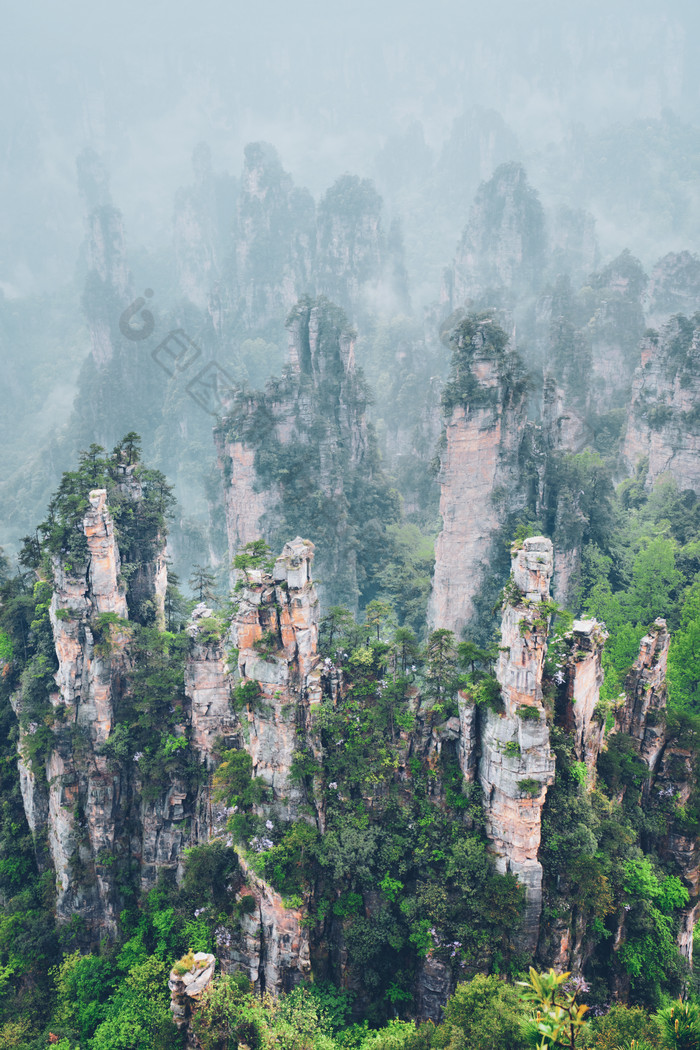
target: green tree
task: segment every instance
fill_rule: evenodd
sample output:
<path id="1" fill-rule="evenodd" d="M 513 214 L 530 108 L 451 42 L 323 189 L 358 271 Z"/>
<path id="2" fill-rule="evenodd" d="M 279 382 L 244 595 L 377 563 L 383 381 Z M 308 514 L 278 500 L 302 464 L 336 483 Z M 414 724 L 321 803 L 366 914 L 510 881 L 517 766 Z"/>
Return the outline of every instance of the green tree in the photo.
<path id="1" fill-rule="evenodd" d="M 634 561 L 631 580 L 624 604 L 629 617 L 635 623 L 647 625 L 658 617 L 668 617 L 677 603 L 677 590 L 682 581 L 682 575 L 676 567 L 675 560 L 676 543 L 667 537 L 658 536 L 645 542 Z"/>
<path id="2" fill-rule="evenodd" d="M 415 634 L 409 627 L 401 627 L 395 631 L 392 641 L 392 649 L 396 662 L 400 667 L 402 675 L 406 675 L 409 668 L 421 662 L 421 649 Z"/>
<path id="3" fill-rule="evenodd" d="M 347 636 L 356 634 L 354 617 L 348 608 L 344 606 L 331 606 L 326 614 L 321 620 L 319 626 L 319 649 L 322 654 L 333 659 L 336 655 L 336 648 L 342 647 Z"/>
<path id="4" fill-rule="evenodd" d="M 461 682 L 457 664 L 457 651 L 453 632 L 443 627 L 435 630 L 430 634 L 426 648 L 426 665 L 425 674 L 429 694 L 435 701 L 437 705 L 442 706 L 445 700 L 453 697 Z"/>
<path id="5" fill-rule="evenodd" d="M 177 1039 L 170 1011 L 170 998 L 167 986 L 169 967 L 162 961 L 152 956 L 133 967 L 112 998 L 105 1020 L 98 1026 L 90 1045 L 90 1050 L 171 1050 Z"/>
<path id="6" fill-rule="evenodd" d="M 388 602 L 380 599 L 374 599 L 368 603 L 365 612 L 365 620 L 368 625 L 376 630 L 376 640 L 380 642 L 380 635 L 383 628 L 386 629 L 392 621 L 394 612 L 392 605 Z"/>
<path id="7" fill-rule="evenodd" d="M 467 1047 L 471 1050 L 502 1050 L 507 1047 L 511 1050 L 526 1050 L 528 1045 L 523 1028 L 523 1017 L 517 992 L 501 978 L 479 974 L 470 981 L 459 985 L 446 1005 L 444 1019 L 435 1032 L 433 1046 L 440 1048 Z"/>
<path id="8" fill-rule="evenodd" d="M 669 1050 L 700 1050 L 700 1006 L 696 1003 L 679 1000 L 663 1010 L 658 1014 L 664 1037 L 665 1042 Z"/>
<path id="9" fill-rule="evenodd" d="M 668 658 L 667 679 L 669 691 L 669 702 L 671 706 L 700 713 L 700 616 L 675 634 L 670 645 Z"/>
<path id="10" fill-rule="evenodd" d="M 211 602 L 215 601 L 214 587 L 215 583 L 215 574 L 206 568 L 200 565 L 195 565 L 189 580 L 189 586 L 195 594 L 199 602 L 207 601 Z"/>
<path id="11" fill-rule="evenodd" d="M 114 449 L 112 454 L 116 462 L 125 466 L 132 466 L 140 461 L 141 453 L 141 439 L 140 435 L 133 431 L 126 434 L 117 444 Z"/>
<path id="12" fill-rule="evenodd" d="M 517 982 L 523 990 L 521 996 L 524 1001 L 530 1003 L 536 1011 L 535 1029 L 540 1037 L 536 1050 L 548 1050 L 552 1047 L 563 1047 L 569 1050 L 574 1050 L 577 1045 L 581 1046 L 585 1017 L 588 1007 L 577 1002 L 578 988 L 568 985 L 569 972 L 557 974 L 553 969 L 540 973 L 530 966 L 528 982 Z"/>
<path id="13" fill-rule="evenodd" d="M 270 572 L 274 564 L 271 549 L 263 539 L 257 539 L 246 544 L 239 553 L 234 556 L 233 565 L 236 570 L 246 572 L 250 569 L 258 569 Z"/>

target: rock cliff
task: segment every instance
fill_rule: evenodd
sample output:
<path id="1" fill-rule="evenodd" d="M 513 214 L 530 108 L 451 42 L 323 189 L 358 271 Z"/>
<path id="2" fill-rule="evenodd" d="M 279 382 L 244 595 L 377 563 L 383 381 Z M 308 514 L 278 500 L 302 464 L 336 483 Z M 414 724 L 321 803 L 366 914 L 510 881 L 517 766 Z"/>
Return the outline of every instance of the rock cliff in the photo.
<path id="1" fill-rule="evenodd" d="M 566 687 L 565 725 L 573 737 L 574 751 L 577 760 L 585 762 L 592 783 L 595 778 L 596 763 L 604 740 L 604 727 L 602 719 L 595 717 L 604 675 L 601 659 L 604 646 L 608 636 L 606 629 L 594 619 L 574 620 L 568 640 L 569 644 L 565 673 Z"/>
<path id="2" fill-rule="evenodd" d="M 530 294 L 538 289 L 545 260 L 545 238 L 544 213 L 537 194 L 529 185 L 524 169 L 518 163 L 507 163 L 500 166 L 489 179 L 479 187 L 448 280 L 449 310 L 471 303 L 479 303 L 487 293 L 490 298 L 486 306 L 494 302 L 494 297 L 505 292 L 508 297 Z"/>
<path id="3" fill-rule="evenodd" d="M 511 579 L 506 588 L 501 631 L 501 646 L 496 671 L 503 702 L 503 713 L 488 709 L 482 731 L 479 779 L 483 790 L 487 837 L 495 855 L 498 871 L 514 873 L 525 888 L 526 904 L 520 939 L 525 950 L 533 951 L 537 944 L 542 900 L 542 868 L 538 858 L 541 828 L 541 814 L 548 786 L 553 783 L 555 764 L 549 742 L 549 730 L 542 694 L 542 678 L 549 620 L 549 583 L 553 569 L 552 541 L 538 537 L 525 540 L 522 549 L 514 552 Z"/>
<path id="4" fill-rule="evenodd" d="M 105 489 L 90 492 L 90 506 L 81 523 L 87 546 L 87 561 L 82 565 L 67 566 L 55 557 L 53 565 L 53 595 L 49 609 L 58 667 L 55 677 L 57 690 L 52 696 L 52 734 L 41 769 L 28 770 L 23 754 L 25 741 L 21 733 L 19 760 L 26 812 L 34 835 L 40 832 L 36 817 L 47 815 L 49 851 L 56 876 L 58 918 L 67 920 L 76 913 L 90 926 L 103 925 L 109 933 L 116 930 L 118 907 L 110 861 L 118 832 L 122 787 L 119 776 L 114 774 L 101 750 L 113 728 L 117 685 L 128 667 L 127 647 L 129 640 L 126 597 L 119 581 L 120 558 L 114 535 L 114 524 L 106 502 Z M 18 696 L 16 710 L 21 714 L 23 695 Z"/>
<path id="5" fill-rule="evenodd" d="M 370 180 L 344 174 L 326 193 L 318 206 L 316 273 L 317 292 L 328 297 L 356 318 L 371 312 L 396 314 L 408 311 L 408 296 L 400 240 L 390 238 L 382 227 L 382 200 Z"/>
<path id="6" fill-rule="evenodd" d="M 247 543 L 262 536 L 278 550 L 290 534 L 306 534 L 319 549 L 318 567 L 321 600 L 326 605 L 341 602 L 355 608 L 366 571 L 357 559 L 373 557 L 358 538 L 368 526 L 382 530 L 377 510 L 393 519 L 397 513 L 396 496 L 392 494 L 377 461 L 376 442 L 366 420 L 366 390 L 361 373 L 355 368 L 354 335 L 343 312 L 325 299 L 301 299 L 289 317 L 289 364 L 281 378 L 269 381 L 264 392 L 242 392 L 237 398 L 231 414 L 216 431 L 223 477 L 229 549 L 236 553 Z"/>
<path id="7" fill-rule="evenodd" d="M 684 817 L 684 808 L 690 799 L 697 772 L 697 749 L 694 733 L 684 728 L 683 721 L 670 717 L 666 709 L 667 695 L 665 676 L 670 638 L 665 621 L 659 618 L 641 642 L 639 655 L 625 682 L 625 703 L 618 712 L 617 721 L 620 730 L 632 738 L 640 756 L 649 768 L 650 777 L 643 787 L 645 808 L 655 811 L 667 830 L 660 843 L 660 852 L 673 874 L 679 875 L 689 893 L 689 901 L 682 911 L 678 942 L 681 952 L 692 965 L 694 927 L 700 906 L 700 843 L 696 829 L 690 827 Z"/>
<path id="8" fill-rule="evenodd" d="M 211 293 L 222 277 L 226 261 L 228 243 L 231 236 L 237 200 L 237 186 L 232 178 L 214 175 L 209 147 L 202 143 L 193 152 L 194 183 L 176 193 L 173 217 L 174 245 L 180 293 L 185 302 L 205 311 L 209 308 Z"/>
<path id="9" fill-rule="evenodd" d="M 130 300 L 130 277 L 126 256 L 125 234 L 122 215 L 110 202 L 91 209 L 87 217 L 87 234 L 86 241 L 88 270 L 83 298 L 83 305 L 90 336 L 92 358 L 97 368 L 104 368 L 111 360 L 121 341 L 118 325 L 119 319 Z"/>
<path id="10" fill-rule="evenodd" d="M 116 537 L 115 522 L 105 488 L 90 491 L 88 508 L 78 524 L 85 543 L 70 557 L 54 556 L 49 613 L 57 662 L 56 691 L 49 694 L 51 709 L 43 719 L 51 731 L 40 750 L 28 745 L 27 735 L 37 732 L 32 723 L 21 732 L 19 761 L 26 813 L 38 842 L 42 831 L 39 820 L 47 820 L 49 853 L 56 878 L 56 911 L 60 922 L 79 916 L 84 922 L 88 937 L 115 935 L 123 898 L 119 865 L 134 865 L 142 888 L 149 889 L 161 869 L 176 871 L 188 839 L 183 826 L 194 802 L 185 783 L 174 774 L 154 793 L 145 792 L 137 754 L 121 755 L 123 710 L 128 705 L 135 665 L 132 651 L 137 620 L 132 617 L 125 579 L 130 576 L 136 589 L 134 607 L 142 613 L 147 604 L 157 625 L 161 618 L 166 581 L 163 540 L 156 534 L 150 559 L 123 563 Z M 116 467 L 120 479 L 112 491 L 122 512 L 126 501 L 138 517 L 143 491 L 131 468 Z M 15 707 L 22 723 L 23 706 L 35 702 L 24 688 L 16 697 Z M 31 770 L 24 755 L 32 753 Z"/>
<path id="11" fill-rule="evenodd" d="M 644 303 L 649 326 L 658 328 L 673 316 L 679 314 L 690 316 L 700 310 L 700 258 L 688 251 L 683 251 L 678 253 L 669 253 L 658 262 L 651 272 Z"/>
<path id="12" fill-rule="evenodd" d="M 451 375 L 443 396 L 446 436 L 440 455 L 440 512 L 443 526 L 437 540 L 435 569 L 429 607 L 429 623 L 453 630 L 458 638 L 475 616 L 474 600 L 489 571 L 493 544 L 509 515 L 525 506 L 526 498 L 520 460 L 526 417 L 526 401 L 521 366 L 516 354 L 509 353 L 506 334 L 491 319 L 471 317 L 458 325 L 451 338 L 453 362 Z"/>
<path id="13" fill-rule="evenodd" d="M 237 670 L 241 681 L 256 683 L 259 689 L 257 697 L 249 702 L 240 716 L 244 746 L 251 756 L 254 776 L 260 777 L 271 789 L 270 802 L 265 804 L 265 812 L 286 820 L 296 819 L 304 794 L 290 776 L 294 752 L 298 748 L 297 736 L 311 731 L 311 710 L 321 699 L 319 659 L 316 650 L 318 631 L 318 601 L 311 575 L 314 546 L 298 537 L 285 546 L 271 573 L 258 569 L 247 570 L 231 632 L 238 654 Z"/>
<path id="14" fill-rule="evenodd" d="M 314 201 L 308 191 L 295 188 L 291 177 L 283 168 L 276 150 L 265 142 L 256 142 L 246 147 L 236 216 L 232 282 L 230 296 L 233 315 L 244 328 L 261 329 L 271 321 L 279 322 L 300 296 L 310 291 L 316 237 Z"/>
<path id="15" fill-rule="evenodd" d="M 700 329 L 695 320 L 678 316 L 669 321 L 660 332 L 649 332 L 641 343 L 641 362 L 634 377 L 622 454 L 628 469 L 632 471 L 644 460 L 647 486 L 652 486 L 658 478 L 668 475 L 675 480 L 680 490 L 691 489 L 700 494 L 700 414 L 697 406 L 700 393 Z"/>

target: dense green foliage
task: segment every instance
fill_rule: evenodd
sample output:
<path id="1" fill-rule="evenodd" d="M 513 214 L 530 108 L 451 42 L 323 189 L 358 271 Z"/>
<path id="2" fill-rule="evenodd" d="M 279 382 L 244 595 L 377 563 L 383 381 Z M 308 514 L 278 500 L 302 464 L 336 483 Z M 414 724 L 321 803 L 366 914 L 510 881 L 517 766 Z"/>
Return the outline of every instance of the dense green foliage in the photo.
<path id="1" fill-rule="evenodd" d="M 599 720 L 607 726 L 643 633 L 662 614 L 674 632 L 669 663 L 669 706 L 665 722 L 672 744 L 691 746 L 688 798 L 646 793 L 649 776 L 630 738 L 617 732 L 600 756 L 595 790 L 559 719 L 558 670 L 567 653 L 569 618 L 556 608 L 544 685 L 558 772 L 544 809 L 540 855 L 545 873 L 544 954 L 563 926 L 580 931 L 588 984 L 579 994 L 603 1008 L 619 990 L 638 1007 L 618 1007 L 577 1027 L 576 1043 L 566 1042 L 546 1010 L 536 1025 L 514 984 L 530 960 L 515 950 L 524 894 L 515 877 L 497 873 L 487 849 L 480 787 L 464 782 L 448 722 L 463 703 L 500 710 L 500 690 L 492 672 L 498 648 L 455 638 L 443 628 L 420 640 L 432 553 L 416 525 L 383 526 L 397 556 L 377 572 L 360 622 L 344 606 L 332 606 L 321 622 L 319 649 L 344 682 L 340 693 L 321 702 L 313 720 L 314 749 L 301 733 L 292 772 L 305 800 L 295 821 L 268 816 L 271 796 L 245 749 L 220 744 L 214 802 L 228 812 L 228 837 L 187 852 L 180 886 L 164 880 L 142 895 L 128 866 L 120 870 L 119 889 L 123 903 L 118 941 L 90 952 L 80 925 L 54 927 L 51 874 L 39 874 L 46 846 L 28 836 L 14 766 L 16 727 L 9 699 L 19 687 L 26 756 L 38 778 L 54 735 L 67 732 L 49 699 L 56 663 L 49 617 L 50 584 L 3 571 L 0 642 L 3 743 L 0 886 L 0 1032 L 7 1046 L 43 1050 L 51 1033 L 62 1050 L 175 1047 L 166 988 L 168 968 L 189 949 L 214 952 L 240 934 L 240 921 L 253 905 L 232 843 L 293 909 L 303 905 L 314 951 L 314 984 L 274 1003 L 253 997 L 243 977 L 220 978 L 205 996 L 196 1024 L 204 1047 L 283 1045 L 378 1050 L 477 1047 L 492 1050 L 536 1045 L 616 1047 L 633 1038 L 676 1050 L 675 1019 L 695 1038 L 695 1006 L 670 1006 L 670 997 L 693 989 L 676 945 L 680 910 L 688 903 L 688 890 L 663 848 L 667 828 L 696 835 L 700 810 L 694 767 L 699 727 L 697 671 L 700 604 L 697 498 L 664 482 L 648 494 L 641 474 L 614 491 L 604 457 L 588 453 L 556 460 L 558 492 L 577 492 L 579 538 L 584 538 L 577 607 L 604 619 L 610 632 Z M 109 613 L 94 618 L 95 647 L 108 658 L 118 634 L 125 636 L 131 662 L 128 680 L 103 754 L 149 805 L 171 781 L 194 789 L 202 774 L 182 733 L 187 634 L 155 627 L 152 610 L 141 602 L 127 625 Z M 166 501 L 157 479 L 127 460 L 138 453 L 133 434 L 110 458 L 93 448 L 74 478 L 60 489 L 40 540 L 27 542 L 23 561 L 45 575 L 52 553 L 76 567 L 82 551 L 73 536 L 94 483 L 107 487 L 131 586 L 165 526 Z M 410 1022 L 417 980 L 427 960 L 444 967 L 457 986 L 440 1025 L 416 1027 Z M 270 568 L 270 549 L 260 542 L 237 554 L 236 569 Z M 259 685 L 243 681 L 232 690 L 232 709 L 239 712 L 259 702 Z M 145 510 L 123 491 L 119 463 L 140 475 Z M 219 616 L 201 620 L 199 642 L 218 645 L 223 634 Z M 355 998 L 339 993 L 338 943 Z M 203 599 L 211 574 L 201 566 L 193 583 Z M 323 799 L 323 834 L 313 818 L 313 799 Z M 275 648 L 265 634 L 256 646 L 263 659 Z M 522 519 L 519 539 L 537 526 Z M 525 794 L 539 782 L 521 780 Z M 569 528 L 561 513 L 554 527 Z M 624 917 L 624 939 L 615 941 Z"/>

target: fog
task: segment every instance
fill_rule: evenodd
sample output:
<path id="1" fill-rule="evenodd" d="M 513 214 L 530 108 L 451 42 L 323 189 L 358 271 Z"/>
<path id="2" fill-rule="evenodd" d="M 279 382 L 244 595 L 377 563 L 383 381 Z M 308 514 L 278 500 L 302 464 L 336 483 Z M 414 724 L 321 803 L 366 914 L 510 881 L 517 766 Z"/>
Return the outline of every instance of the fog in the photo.
<path id="1" fill-rule="evenodd" d="M 34 3 L 7 11 L 0 50 L 2 95 L 2 248 L 0 280 L 7 296 L 56 287 L 72 268 L 83 230 L 75 176 L 75 155 L 88 144 L 101 153 L 111 174 L 114 200 L 123 211 L 132 246 L 156 247 L 168 238 L 174 190 L 189 181 L 191 149 L 202 139 L 211 145 L 215 169 L 239 173 L 244 144 L 259 139 L 273 142 L 294 179 L 317 195 L 344 170 L 373 176 L 376 155 L 386 139 L 420 120 L 428 146 L 438 153 L 456 116 L 475 105 L 497 110 L 517 135 L 523 156 L 549 153 L 579 126 L 593 133 L 617 121 L 658 117 L 668 108 L 681 120 L 694 120 L 699 99 L 698 14 L 692 3 L 519 3 L 397 2 L 341 4 L 264 2 L 258 5 L 220 2 L 73 3 Z"/>

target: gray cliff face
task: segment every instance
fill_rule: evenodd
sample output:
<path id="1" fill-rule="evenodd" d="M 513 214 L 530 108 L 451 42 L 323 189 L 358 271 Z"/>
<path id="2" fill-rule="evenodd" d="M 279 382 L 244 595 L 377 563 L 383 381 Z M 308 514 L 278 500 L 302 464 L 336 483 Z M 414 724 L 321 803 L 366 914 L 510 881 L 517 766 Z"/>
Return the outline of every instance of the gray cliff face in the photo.
<path id="1" fill-rule="evenodd" d="M 344 174 L 325 194 L 318 206 L 316 286 L 318 293 L 327 296 L 356 318 L 370 311 L 392 314 L 408 311 L 408 297 L 400 240 L 387 236 L 382 225 L 383 202 L 370 180 Z"/>
<path id="2" fill-rule="evenodd" d="M 657 766 L 665 741 L 664 728 L 659 714 L 665 710 L 667 697 L 665 679 L 670 637 L 664 620 L 658 619 L 651 632 L 642 639 L 638 658 L 625 681 L 626 701 L 618 716 L 619 730 L 633 737 L 638 747 L 639 753 L 651 770 Z"/>
<path id="3" fill-rule="evenodd" d="M 278 549 L 289 534 L 298 529 L 317 541 L 320 550 L 318 572 L 323 581 L 322 600 L 329 605 L 338 600 L 355 607 L 358 593 L 356 557 L 349 520 L 349 497 L 355 477 L 370 469 L 364 388 L 355 367 L 354 334 L 342 312 L 324 299 L 299 301 L 289 319 L 289 366 L 281 379 L 268 382 L 265 392 L 240 395 L 231 415 L 217 433 L 219 460 L 224 476 L 224 496 L 229 547 L 233 553 L 261 536 Z M 289 484 L 290 470 L 300 472 L 302 483 Z"/>
<path id="4" fill-rule="evenodd" d="M 210 151 L 206 145 L 200 144 L 193 153 L 194 184 L 177 192 L 174 204 L 173 226 L 175 258 L 180 292 L 184 301 L 205 312 L 211 305 L 211 294 L 223 276 L 235 214 L 237 199 L 237 186 L 232 178 L 213 175 Z"/>
<path id="5" fill-rule="evenodd" d="M 680 316 L 672 319 L 659 333 L 650 332 L 641 344 L 641 361 L 634 378 L 627 420 L 627 428 L 622 448 L 623 459 L 630 472 L 643 462 L 647 486 L 651 486 L 666 474 L 675 480 L 680 490 L 690 489 L 700 494 L 700 416 L 697 405 L 700 394 L 700 330 L 695 321 Z"/>
<path id="6" fill-rule="evenodd" d="M 240 892 L 253 898 L 256 908 L 242 918 L 239 943 L 232 953 L 231 963 L 245 971 L 256 991 L 276 996 L 290 991 L 301 982 L 310 977 L 311 967 L 308 929 L 302 924 L 306 914 L 304 908 L 286 907 L 282 897 L 242 861 L 241 865 L 246 876 L 247 886 Z"/>
<path id="7" fill-rule="evenodd" d="M 700 258 L 688 251 L 683 251 L 678 253 L 669 253 L 657 262 L 650 275 L 649 283 L 645 297 L 645 306 L 648 326 L 658 328 L 673 316 L 679 314 L 690 316 L 700 309 Z"/>
<path id="8" fill-rule="evenodd" d="M 491 321 L 465 321 L 453 335 L 454 359 L 453 374 L 446 390 L 445 444 L 440 454 L 440 513 L 443 525 L 436 546 L 436 561 L 428 614 L 432 626 L 449 628 L 459 637 L 476 616 L 474 601 L 487 575 L 494 540 L 509 514 L 526 506 L 519 456 L 526 429 L 526 406 L 524 388 L 518 386 L 518 360 L 507 353 L 504 334 Z"/>
<path id="9" fill-rule="evenodd" d="M 236 220 L 233 283 L 231 302 L 234 315 L 248 328 L 259 328 L 272 321 L 280 322 L 299 296 L 311 291 L 311 276 L 315 252 L 315 205 L 309 193 L 294 187 L 291 177 L 283 168 L 276 152 L 272 146 L 261 142 L 246 146 Z"/>
<path id="10" fill-rule="evenodd" d="M 90 493 L 90 508 L 82 522 L 88 549 L 88 563 L 66 570 L 57 558 L 54 562 L 54 593 L 49 610 L 58 664 L 56 676 L 57 691 L 50 696 L 54 711 L 52 742 L 41 774 L 28 770 L 22 755 L 24 740 L 21 732 L 19 763 L 26 811 L 32 832 L 39 833 L 38 817 L 47 817 L 49 850 L 56 877 L 58 918 L 66 920 L 77 913 L 91 926 L 102 925 L 109 931 L 116 930 L 116 897 L 109 862 L 115 843 L 122 786 L 120 776 L 113 773 L 100 751 L 114 724 L 115 684 L 128 667 L 126 622 L 108 625 L 99 645 L 95 622 L 99 614 L 110 613 L 125 622 L 127 613 L 126 599 L 118 583 L 120 560 L 104 489 Z M 19 696 L 16 710 L 20 711 L 23 698 Z"/>
<path id="11" fill-rule="evenodd" d="M 33 769 L 23 756 L 28 737 L 37 727 L 26 724 L 19 737 L 19 769 L 26 814 L 40 850 L 44 823 L 48 831 L 48 857 L 56 878 L 58 919 L 62 923 L 80 915 L 90 942 L 116 934 L 118 918 L 124 904 L 117 874 L 130 863 L 142 891 L 149 891 L 163 872 L 180 877 L 185 849 L 225 835 L 224 815 L 212 801 L 210 777 L 198 786 L 172 772 L 159 785 L 146 784 L 139 770 L 139 755 L 118 763 L 104 748 L 118 720 L 136 668 L 131 647 L 134 631 L 120 574 L 121 560 L 105 489 L 93 491 L 82 525 L 88 552 L 86 563 L 68 568 L 56 559 L 50 615 L 58 663 L 51 743 L 42 770 Z M 187 739 L 196 759 L 211 773 L 216 764 L 215 748 L 243 747 L 251 754 L 254 774 L 268 784 L 272 792 L 260 811 L 278 818 L 297 820 L 304 795 L 290 776 L 299 728 L 314 742 L 309 713 L 321 698 L 321 672 L 317 655 L 318 603 L 311 576 L 313 545 L 299 539 L 285 546 L 270 575 L 252 570 L 241 595 L 239 611 L 224 638 L 210 628 L 212 612 L 202 603 L 194 611 L 186 629 L 190 639 L 184 671 L 184 703 L 172 734 Z M 239 893 L 255 899 L 221 964 L 247 971 L 259 991 L 278 994 L 291 988 L 310 972 L 308 933 L 303 924 L 304 908 L 286 908 L 280 895 L 242 864 Z M 235 715 L 230 701 L 235 680 L 260 682 L 260 699 Z M 183 982 L 173 987 L 184 1024 L 189 1015 Z M 235 666 L 229 666 L 231 644 L 239 647 Z M 15 697 L 15 711 L 22 716 L 22 695 Z"/>
<path id="12" fill-rule="evenodd" d="M 508 163 L 500 166 L 489 180 L 479 187 L 448 280 L 450 310 L 481 299 L 488 293 L 493 303 L 493 295 L 504 291 L 508 294 L 532 294 L 539 286 L 545 259 L 545 238 L 544 215 L 537 193 L 529 186 L 524 169 L 517 163 Z"/>
<path id="13" fill-rule="evenodd" d="M 588 275 L 596 270 L 599 262 L 599 251 L 594 216 L 582 209 L 571 208 L 561 205 L 552 216 L 549 250 L 551 258 L 548 262 L 548 268 L 552 274 L 568 274 L 576 284 L 582 283 Z"/>
<path id="14" fill-rule="evenodd" d="M 667 696 L 665 676 L 670 637 L 664 620 L 658 619 L 641 642 L 639 655 L 625 682 L 626 701 L 618 713 L 617 723 L 620 730 L 629 734 L 635 742 L 639 754 L 649 768 L 650 776 L 643 789 L 645 807 L 660 808 L 667 831 L 660 850 L 671 871 L 680 876 L 690 895 L 688 903 L 683 910 L 678 938 L 679 949 L 692 966 L 693 932 L 700 905 L 700 841 L 671 810 L 670 814 L 664 812 L 664 800 L 674 799 L 674 808 L 682 809 L 688 802 L 696 776 L 697 758 L 695 742 L 667 724 L 666 702 Z"/>
<path id="15" fill-rule="evenodd" d="M 129 270 L 127 263 L 124 227 L 121 213 L 108 202 L 92 209 L 87 216 L 87 256 L 88 270 L 83 298 L 83 304 L 90 336 L 92 358 L 97 368 L 104 368 L 111 360 L 122 339 L 118 329 L 119 318 L 131 299 Z"/>
<path id="16" fill-rule="evenodd" d="M 76 914 L 84 920 L 89 936 L 114 935 L 123 898 L 116 877 L 120 864 L 136 863 L 142 888 L 150 889 L 162 868 L 177 869 L 188 838 L 182 826 L 192 807 L 186 787 L 174 777 L 157 798 L 144 798 L 136 761 L 131 770 L 113 761 L 103 750 L 117 721 L 133 665 L 130 649 L 132 633 L 125 589 L 120 578 L 121 560 L 105 490 L 92 490 L 82 525 L 87 547 L 87 562 L 69 567 L 56 558 L 53 567 L 53 595 L 49 610 L 57 660 L 56 691 L 51 694 L 52 714 L 51 738 L 41 770 L 31 770 L 22 756 L 28 730 L 21 731 L 19 768 L 27 816 L 39 846 L 43 820 L 47 823 L 49 856 L 56 878 L 58 920 L 67 921 Z M 151 593 L 141 592 L 158 609 L 165 586 L 163 550 L 156 551 L 153 568 L 140 583 L 143 590 L 151 580 Z M 16 698 L 16 711 L 21 715 L 22 695 Z"/>
<path id="17" fill-rule="evenodd" d="M 591 783 L 595 780 L 596 763 L 604 741 L 604 726 L 602 720 L 596 718 L 596 710 L 604 677 L 601 658 L 603 649 L 608 636 L 604 626 L 593 619 L 574 621 L 569 638 L 569 648 L 565 672 L 566 680 L 565 726 L 573 734 L 574 750 L 577 760 L 585 762 Z"/>
<path id="18" fill-rule="evenodd" d="M 240 715 L 244 745 L 253 760 L 253 775 L 261 778 L 272 790 L 271 813 L 286 820 L 298 819 L 300 804 L 305 800 L 302 789 L 291 780 L 291 768 L 299 731 L 311 731 L 311 710 L 321 701 L 320 667 L 316 649 L 318 630 L 318 600 L 311 576 L 313 544 L 298 538 L 285 546 L 271 574 L 258 570 L 247 570 L 238 611 L 231 628 L 232 639 L 238 650 L 238 674 L 243 682 L 258 682 L 260 698 L 250 703 Z"/>
<path id="19" fill-rule="evenodd" d="M 544 398 L 542 416 L 549 446 L 563 452 L 579 452 L 586 446 L 599 447 L 599 438 L 605 438 L 606 414 L 617 410 L 629 400 L 633 376 L 639 362 L 639 347 L 646 325 L 643 304 L 647 278 L 639 262 L 626 251 L 597 273 L 589 273 L 577 292 L 568 276 L 559 276 L 543 293 L 537 301 L 535 313 L 535 355 L 544 372 Z"/>
<path id="20" fill-rule="evenodd" d="M 641 266 L 628 252 L 624 252 L 591 280 L 597 302 L 588 325 L 591 349 L 591 373 L 588 381 L 590 405 L 598 414 L 619 407 L 621 397 L 628 398 L 634 372 L 638 362 L 638 349 L 645 325 L 641 299 L 648 280 Z"/>
<path id="21" fill-rule="evenodd" d="M 200 758 L 211 771 L 215 767 L 214 742 L 220 735 L 227 741 L 238 736 L 238 722 L 231 710 L 231 672 L 228 662 L 225 639 L 212 641 L 203 636 L 204 622 L 213 615 L 213 611 L 201 602 L 193 611 L 186 630 L 192 640 L 185 666 L 185 692 L 190 702 L 190 719 L 192 743 Z"/>
<path id="22" fill-rule="evenodd" d="M 479 778 L 484 794 L 487 836 L 499 871 L 515 873 L 525 889 L 526 907 L 520 936 L 524 950 L 534 951 L 538 941 L 542 896 L 542 868 L 537 856 L 540 842 L 542 809 L 548 786 L 553 783 L 555 765 L 549 742 L 549 729 L 542 699 L 542 674 L 547 645 L 549 583 L 553 569 L 552 541 L 538 537 L 525 540 L 522 549 L 513 554 L 511 583 L 507 587 L 502 621 L 500 653 L 496 673 L 501 689 L 504 710 L 501 714 L 489 709 L 482 730 Z"/>

